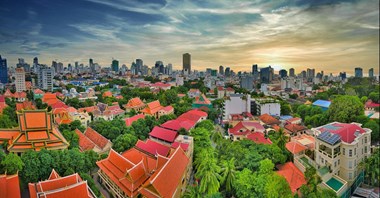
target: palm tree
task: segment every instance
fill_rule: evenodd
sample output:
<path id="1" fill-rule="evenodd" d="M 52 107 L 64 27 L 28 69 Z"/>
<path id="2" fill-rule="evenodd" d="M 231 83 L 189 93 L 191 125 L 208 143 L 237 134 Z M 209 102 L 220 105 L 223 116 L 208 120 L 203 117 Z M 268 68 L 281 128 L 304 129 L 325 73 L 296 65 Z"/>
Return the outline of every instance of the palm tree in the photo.
<path id="1" fill-rule="evenodd" d="M 202 198 L 203 196 L 198 185 L 194 185 L 196 186 L 188 186 L 184 195 L 184 198 Z"/>
<path id="2" fill-rule="evenodd" d="M 212 141 L 217 144 L 219 144 L 222 139 L 223 141 L 223 137 L 221 133 L 222 132 L 217 131 L 214 131 L 211 137 Z"/>
<path id="3" fill-rule="evenodd" d="M 195 177 L 200 179 L 200 184 L 199 188 L 202 193 L 212 194 L 218 192 L 220 185 L 220 181 L 219 183 L 220 178 L 219 171 L 220 173 L 220 168 L 217 164 L 217 160 L 216 159 L 213 155 L 206 151 L 207 152 L 201 152 L 202 154 L 197 156 L 196 163 L 197 161 L 196 167 L 197 171 L 196 172 Z M 201 158 L 203 159 L 198 159 Z"/>
<path id="4" fill-rule="evenodd" d="M 227 161 L 223 161 L 221 172 L 222 176 L 222 180 L 221 182 L 225 185 L 227 192 L 232 192 L 234 181 L 235 183 L 236 175 L 235 162 L 235 158 L 231 158 L 231 159 Z"/>
<path id="5" fill-rule="evenodd" d="M 278 145 L 280 149 L 285 150 L 285 146 L 287 142 L 288 138 L 287 138 L 283 129 L 284 128 L 281 128 L 278 133 L 279 133 L 278 141 L 277 145 Z"/>

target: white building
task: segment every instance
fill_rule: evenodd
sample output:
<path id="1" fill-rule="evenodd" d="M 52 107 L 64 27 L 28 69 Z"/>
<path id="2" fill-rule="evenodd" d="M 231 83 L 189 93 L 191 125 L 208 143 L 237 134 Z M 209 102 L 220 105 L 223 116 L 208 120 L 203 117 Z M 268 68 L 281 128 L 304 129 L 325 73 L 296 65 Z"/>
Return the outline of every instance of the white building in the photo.
<path id="1" fill-rule="evenodd" d="M 177 75 L 176 78 L 176 86 L 180 86 L 184 85 L 184 77 L 179 75 Z"/>
<path id="2" fill-rule="evenodd" d="M 51 91 L 53 90 L 53 80 L 54 72 L 53 68 L 50 68 L 46 67 L 44 68 L 40 68 L 40 69 L 38 73 L 38 85 L 40 89 Z"/>
<path id="3" fill-rule="evenodd" d="M 23 68 L 16 68 L 15 78 L 15 82 L 16 92 L 21 92 L 26 90 L 25 79 L 25 72 Z"/>
<path id="4" fill-rule="evenodd" d="M 264 99 L 253 99 L 251 103 L 252 108 L 251 113 L 258 116 L 265 114 L 280 116 L 281 112 L 281 107 L 280 103 L 276 100 L 263 98 Z"/>
<path id="5" fill-rule="evenodd" d="M 230 114 L 241 114 L 244 112 L 251 112 L 251 99 L 249 94 L 246 95 L 242 94 L 231 94 L 224 102 L 223 116 L 223 120 L 228 120 Z"/>
<path id="6" fill-rule="evenodd" d="M 329 124 L 312 129 L 315 136 L 315 161 L 319 169 L 325 167 L 328 169 L 330 174 L 336 175 L 348 182 L 350 186 L 360 173 L 359 163 L 371 155 L 371 129 L 361 127 L 361 124 L 357 123 L 344 123 L 334 122 Z M 322 175 L 322 179 L 324 179 L 324 175 Z"/>

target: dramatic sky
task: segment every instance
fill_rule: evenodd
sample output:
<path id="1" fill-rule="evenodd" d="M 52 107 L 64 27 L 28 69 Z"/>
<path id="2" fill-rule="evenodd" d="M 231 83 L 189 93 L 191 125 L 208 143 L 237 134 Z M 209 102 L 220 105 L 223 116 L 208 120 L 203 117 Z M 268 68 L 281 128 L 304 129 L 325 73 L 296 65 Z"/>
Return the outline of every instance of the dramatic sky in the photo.
<path id="1" fill-rule="evenodd" d="M 171 63 L 178 69 L 182 67 L 182 54 L 187 52 L 192 55 L 192 68 L 203 69 L 207 67 L 229 66 L 234 70 L 250 70 L 250 66 L 256 63 L 261 67 L 271 65 L 277 69 L 294 67 L 297 73 L 308 67 L 335 73 L 340 71 L 353 72 L 353 67 L 361 66 L 366 74 L 372 66 L 378 74 L 379 60 L 379 0 L 340 1 L 336 0 L 304 0 L 288 1 L 284 0 L 272 1 L 248 0 L 88 0 L 0 0 L 0 55 L 8 59 L 9 65 L 15 65 L 17 58 L 21 57 L 31 64 L 33 57 L 38 56 L 41 62 L 50 65 L 52 60 L 58 60 L 66 64 L 78 61 L 87 64 L 90 57 L 103 66 L 109 66 L 113 57 L 128 66 L 137 58 L 142 58 L 145 64 L 152 66 L 156 60 L 162 60 L 164 64 Z"/>

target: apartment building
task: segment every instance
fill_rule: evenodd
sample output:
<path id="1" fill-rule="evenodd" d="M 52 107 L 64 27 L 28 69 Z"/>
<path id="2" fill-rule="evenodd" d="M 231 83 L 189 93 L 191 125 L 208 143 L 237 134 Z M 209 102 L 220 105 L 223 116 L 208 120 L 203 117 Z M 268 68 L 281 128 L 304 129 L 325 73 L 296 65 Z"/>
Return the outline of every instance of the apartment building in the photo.
<path id="1" fill-rule="evenodd" d="M 15 78 L 15 82 L 16 92 L 22 92 L 26 90 L 25 77 L 25 73 L 24 68 L 16 68 Z"/>

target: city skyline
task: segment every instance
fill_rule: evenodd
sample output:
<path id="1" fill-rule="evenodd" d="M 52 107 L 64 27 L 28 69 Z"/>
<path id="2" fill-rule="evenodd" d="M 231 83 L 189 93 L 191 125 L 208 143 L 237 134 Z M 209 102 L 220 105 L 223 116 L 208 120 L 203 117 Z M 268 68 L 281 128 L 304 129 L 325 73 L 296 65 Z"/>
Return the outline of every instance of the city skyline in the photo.
<path id="1" fill-rule="evenodd" d="M 202 70 L 209 68 L 217 68 L 221 65 L 227 66 L 236 71 L 250 71 L 252 64 L 257 64 L 261 67 L 273 66 L 275 70 L 295 68 L 297 73 L 308 68 L 335 74 L 343 71 L 353 75 L 355 67 L 363 67 L 363 73 L 367 74 L 369 68 L 373 68 L 376 76 L 379 72 L 379 18 L 378 1 L 322 1 L 272 2 L 268 3 L 237 1 L 202 2 L 194 1 L 110 1 L 88 0 L 72 2 L 57 1 L 53 3 L 48 1 L 30 1 L 21 3 L 17 1 L 2 1 L 0 11 L 0 23 L 3 27 L 0 31 L 0 53 L 8 62 L 8 66 L 14 66 L 19 58 L 24 58 L 29 64 L 36 55 L 41 62 L 50 65 L 52 60 L 63 62 L 65 66 L 76 61 L 86 64 L 90 58 L 103 66 L 110 66 L 113 58 L 128 66 L 138 58 L 144 59 L 144 64 L 151 66 L 158 60 L 162 60 L 165 64 L 172 63 L 175 69 L 182 69 L 182 53 L 191 53 L 191 69 Z M 66 14 L 70 9 L 70 16 Z"/>

